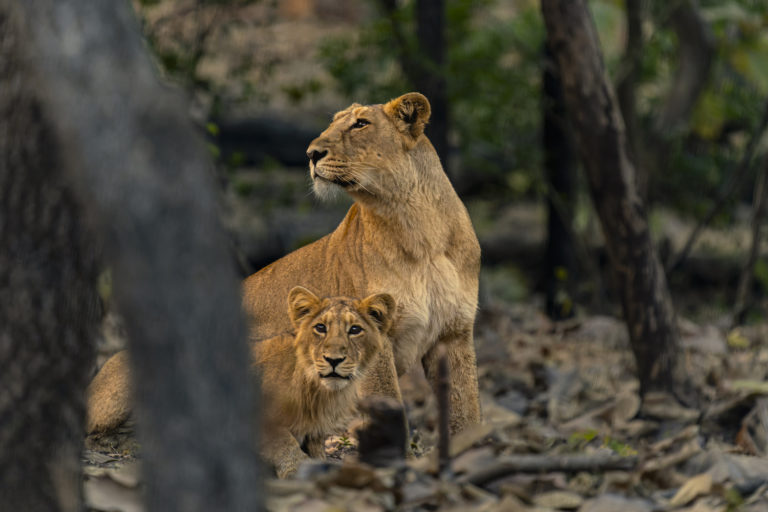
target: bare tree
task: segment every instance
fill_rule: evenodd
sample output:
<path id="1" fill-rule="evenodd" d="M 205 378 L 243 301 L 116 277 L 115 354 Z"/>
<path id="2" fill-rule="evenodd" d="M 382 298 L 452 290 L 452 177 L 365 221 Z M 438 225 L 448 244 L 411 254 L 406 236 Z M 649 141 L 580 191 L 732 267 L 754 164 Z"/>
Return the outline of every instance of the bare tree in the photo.
<path id="1" fill-rule="evenodd" d="M 591 195 L 600 219 L 612 267 L 620 293 L 622 305 L 638 370 L 642 393 L 654 390 L 681 390 L 685 379 L 680 362 L 679 340 L 675 329 L 673 308 L 664 273 L 651 241 L 644 205 L 635 187 L 635 168 L 629 156 L 623 122 L 614 93 L 607 79 L 596 31 L 584 0 L 542 0 L 542 6 L 547 32 L 547 39 L 560 71 L 565 101 L 588 179 Z"/>
<path id="2" fill-rule="evenodd" d="M 23 109 L 5 99 L 0 103 L 18 115 L 6 131 L 41 126 L 28 133 L 38 138 L 30 148 L 40 154 L 21 159 L 4 173 L 23 184 L 27 173 L 45 193 L 38 211 L 25 202 L 42 193 L 31 189 L 11 203 L 15 216 L 0 218 L 1 229 L 37 228 L 35 239 L 51 240 L 50 258 L 63 254 L 74 270 L 58 277 L 56 271 L 22 281 L 35 299 L 19 302 L 14 311 L 38 307 L 75 341 L 63 343 L 40 341 L 41 360 L 49 362 L 80 345 L 85 351 L 71 361 L 88 360 L 85 327 L 75 327 L 80 318 L 88 318 L 84 291 L 93 274 L 92 255 L 78 243 L 78 223 L 86 215 L 103 237 L 105 257 L 113 271 L 115 300 L 126 321 L 134 370 L 139 434 L 143 451 L 148 510 L 259 510 L 260 502 L 252 417 L 255 398 L 248 374 L 248 356 L 237 282 L 218 220 L 213 178 L 205 151 L 177 93 L 161 86 L 143 46 L 129 2 L 81 2 L 74 0 L 0 0 L 0 20 L 19 19 L 1 34 L 11 62 L 21 54 L 32 72 L 7 79 L 22 90 L 39 91 L 40 107 Z M 24 426 L 48 421 L 54 430 L 66 422 L 70 435 L 80 427 L 82 409 L 65 403 L 52 413 L 28 415 Z M 37 352 L 28 340 L 33 334 L 0 331 L 2 365 L 18 351 Z M 57 169 L 67 168 L 67 180 L 81 200 L 75 204 L 55 190 Z M 84 362 L 72 365 L 68 389 L 79 403 Z M 35 382 L 22 375 L 29 387 L 24 398 L 51 393 L 47 380 Z M 40 256 L 27 262 L 12 259 L 10 281 L 17 279 L 16 267 L 52 265 L 54 260 L 40 262 Z M 48 337 L 54 336 L 44 319 L 25 313 Z M 36 506 L 27 486 L 11 496 Z M 19 218 L 27 224 L 7 225 L 5 218 Z M 30 243 L 19 237 L 20 256 Z M 9 406 L 0 402 L 0 412 L 5 418 Z M 61 248 L 68 234 L 73 247 Z M 48 501 L 36 509 L 56 509 Z M 18 297 L 3 297 L 2 307 Z M 36 482 L 32 473 L 18 479 Z M 75 450 L 66 461 L 76 465 Z M 5 433 L 5 422 L 0 422 L 0 440 Z M 21 505 L 8 510 L 35 510 Z M 17 194 L 18 186 L 2 189 Z M 62 409 L 74 418 L 55 413 Z M 13 70 L 2 69 L 1 78 Z M 3 86 L 0 96 L 9 94 Z"/>

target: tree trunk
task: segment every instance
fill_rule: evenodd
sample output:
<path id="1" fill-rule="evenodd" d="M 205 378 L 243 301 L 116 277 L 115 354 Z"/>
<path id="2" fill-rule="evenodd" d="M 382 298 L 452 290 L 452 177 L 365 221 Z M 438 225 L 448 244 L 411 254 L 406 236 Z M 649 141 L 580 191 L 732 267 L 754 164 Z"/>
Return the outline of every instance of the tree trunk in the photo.
<path id="1" fill-rule="evenodd" d="M 406 77 L 417 91 L 421 92 L 429 99 L 432 109 L 432 113 L 426 132 L 447 171 L 448 144 L 447 140 L 448 126 L 448 106 L 444 66 L 445 62 L 445 0 L 417 0 L 415 5 L 417 48 L 413 47 L 403 30 L 403 26 L 396 13 L 399 3 L 395 0 L 379 0 L 378 3 L 390 22 L 398 52 L 400 64 Z"/>
<path id="2" fill-rule="evenodd" d="M 79 510 L 80 492 L 79 456 L 83 438 L 84 394 L 95 356 L 93 344 L 98 318 L 98 297 L 95 291 L 97 271 L 96 251 L 87 232 L 80 223 L 83 213 L 66 181 L 65 168 L 49 114 L 42 106 L 35 73 L 29 64 L 29 54 L 15 3 L 2 0 L 0 4 L 0 510 L 32 511 Z"/>
<path id="3" fill-rule="evenodd" d="M 62 154 L 55 157 L 74 161 L 72 178 L 85 208 L 104 235 L 105 253 L 112 268 L 115 302 L 124 317 L 134 369 L 138 433 L 142 446 L 148 511 L 260 510 L 259 482 L 254 448 L 255 432 L 251 422 L 255 398 L 248 372 L 248 354 L 237 279 L 226 249 L 227 243 L 218 221 L 214 177 L 202 141 L 186 115 L 185 105 L 176 93 L 158 83 L 128 2 L 83 2 L 75 0 L 28 0 L 19 3 L 24 13 L 29 47 L 61 142 Z"/>
<path id="4" fill-rule="evenodd" d="M 643 44 L 642 26 L 643 18 L 643 0 L 626 0 L 627 41 L 619 72 L 619 76 L 617 84 L 617 96 L 625 126 L 627 142 L 630 156 L 635 166 L 637 187 L 640 196 L 643 200 L 647 200 L 648 174 L 648 163 L 639 157 L 643 154 L 640 149 L 640 138 L 636 108 L 636 87 L 640 72 Z"/>
<path id="5" fill-rule="evenodd" d="M 675 329 L 673 309 L 664 273 L 651 242 L 644 206 L 635 187 L 635 169 L 629 157 L 623 123 L 614 94 L 607 80 L 595 27 L 583 0 L 542 0 L 542 6 L 549 44 L 558 63 L 567 107 L 587 175 L 592 197 L 601 222 L 607 249 L 617 281 L 637 367 L 642 394 L 652 390 L 679 391 L 685 380 L 680 359 L 679 339 Z"/>
<path id="6" fill-rule="evenodd" d="M 551 318 L 558 320 L 571 317 L 574 311 L 573 306 L 572 292 L 575 275 L 575 258 L 570 223 L 573 218 L 576 193 L 575 184 L 575 156 L 568 130 L 565 108 L 559 76 L 549 48 L 545 46 L 545 58 L 543 78 L 543 133 L 544 167 L 549 191 L 547 198 L 548 219 L 545 266 L 546 311 Z"/>
<path id="7" fill-rule="evenodd" d="M 445 0 L 416 0 L 416 28 L 420 51 L 425 62 L 419 68 L 417 76 L 413 77 L 416 89 L 428 98 L 432 107 L 432 113 L 426 132 L 443 164 L 444 168 L 448 171 L 448 112 L 447 87 L 444 69 L 445 63 Z"/>

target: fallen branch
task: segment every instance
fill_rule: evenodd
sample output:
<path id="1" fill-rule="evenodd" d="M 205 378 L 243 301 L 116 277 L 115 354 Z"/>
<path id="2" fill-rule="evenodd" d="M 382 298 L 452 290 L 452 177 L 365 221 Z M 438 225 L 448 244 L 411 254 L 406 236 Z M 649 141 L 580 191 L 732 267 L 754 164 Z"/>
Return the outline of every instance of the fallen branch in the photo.
<path id="1" fill-rule="evenodd" d="M 470 483 L 476 485 L 481 485 L 508 475 L 516 473 L 530 473 L 561 472 L 574 473 L 584 471 L 593 472 L 611 470 L 632 470 L 636 465 L 639 459 L 635 456 L 621 456 L 613 454 L 601 454 L 587 455 L 581 454 L 579 455 L 520 455 L 500 457 L 494 464 L 482 469 L 462 476 L 457 479 L 461 483 Z"/>

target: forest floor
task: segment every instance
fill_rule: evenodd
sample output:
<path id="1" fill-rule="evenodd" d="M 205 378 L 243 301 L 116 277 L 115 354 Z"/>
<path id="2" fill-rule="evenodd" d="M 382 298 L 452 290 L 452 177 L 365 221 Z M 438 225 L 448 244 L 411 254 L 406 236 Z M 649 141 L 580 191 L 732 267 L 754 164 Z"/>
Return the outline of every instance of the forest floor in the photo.
<path id="1" fill-rule="evenodd" d="M 704 400 L 698 408 L 686 409 L 664 395 L 648 396 L 641 406 L 625 325 L 611 316 L 590 316 L 559 323 L 551 322 L 531 303 L 487 307 L 479 313 L 476 331 L 479 379 L 485 423 L 452 439 L 450 467 L 438 475 L 435 454 L 437 414 L 434 398 L 423 376 L 416 371 L 401 379 L 413 437 L 410 450 L 419 455 L 384 468 L 374 468 L 356 461 L 355 438 L 351 435 L 332 436 L 325 445 L 331 463 L 306 465 L 295 479 L 267 482 L 269 511 L 340 511 L 419 510 L 637 512 L 672 510 L 691 512 L 768 510 L 768 388 L 764 380 L 768 370 L 768 324 L 752 325 L 728 333 L 713 325 L 679 321 L 689 374 Z M 84 452 L 85 496 L 91 510 L 141 511 L 140 458 L 127 428 L 120 444 L 93 444 Z"/>

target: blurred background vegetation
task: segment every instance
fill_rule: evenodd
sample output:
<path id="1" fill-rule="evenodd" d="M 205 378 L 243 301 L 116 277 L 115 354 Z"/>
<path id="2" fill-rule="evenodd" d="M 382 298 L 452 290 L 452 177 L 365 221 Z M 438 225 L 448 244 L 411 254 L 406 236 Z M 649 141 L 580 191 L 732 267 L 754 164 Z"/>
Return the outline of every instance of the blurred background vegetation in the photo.
<path id="1" fill-rule="evenodd" d="M 544 292 L 558 295 L 557 302 L 567 310 L 614 311 L 599 230 L 575 152 L 561 149 L 573 163 L 566 191 L 558 189 L 545 167 L 544 114 L 555 99 L 545 93 L 542 76 L 547 68 L 543 24 L 537 0 L 134 0 L 148 41 L 162 71 L 193 97 L 193 115 L 207 134 L 221 184 L 226 220 L 243 275 L 332 230 L 348 204 L 320 205 L 310 196 L 304 151 L 307 144 L 328 122 L 333 113 L 352 102 L 380 103 L 410 90 L 420 90 L 429 96 L 437 116 L 428 130 L 460 195 L 468 206 L 484 249 L 482 304 L 523 300 L 542 300 Z M 685 314 L 720 315 L 730 308 L 753 235 L 750 227 L 755 181 L 765 166 L 768 101 L 768 3 L 762 0 L 591 0 L 589 4 L 600 37 L 608 74 L 618 89 L 637 166 L 640 191 L 648 203 L 654 235 L 680 310 Z M 572 264 L 546 268 L 547 216 L 553 216 L 552 197 L 567 197 L 567 215 L 558 207 L 574 255 Z M 753 317 L 764 313 L 768 280 L 764 243 L 755 267 L 749 310 Z M 553 289 L 546 282 L 552 278 L 563 283 Z M 428 33 L 438 26 L 442 39 Z M 689 240 L 692 252 L 681 259 Z M 675 97 L 677 86 L 686 93 Z"/>

